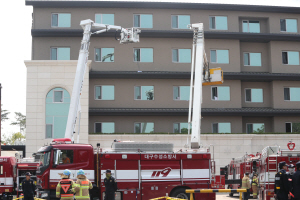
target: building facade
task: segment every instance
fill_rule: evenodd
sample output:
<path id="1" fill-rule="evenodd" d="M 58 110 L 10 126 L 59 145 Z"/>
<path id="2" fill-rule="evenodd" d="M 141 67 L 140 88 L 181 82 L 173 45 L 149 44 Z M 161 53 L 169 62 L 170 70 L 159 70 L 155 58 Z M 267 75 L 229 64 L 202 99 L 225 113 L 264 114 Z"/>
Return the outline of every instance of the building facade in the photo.
<path id="1" fill-rule="evenodd" d="M 82 110 L 80 129 L 80 142 L 90 142 L 90 138 L 96 139 L 99 133 L 185 133 L 187 129 L 192 40 L 193 32 L 187 28 L 187 24 L 203 22 L 205 34 L 205 50 L 211 68 L 220 67 L 224 70 L 224 83 L 220 85 L 203 87 L 202 133 L 250 133 L 277 132 L 283 133 L 300 132 L 300 61 L 299 57 L 300 47 L 300 8 L 265 6 L 148 2 L 65 1 L 26 0 L 26 5 L 33 6 L 32 45 L 32 60 L 25 62 L 28 70 L 27 85 L 27 155 L 34 153 L 42 144 L 49 143 L 51 139 L 64 137 L 64 133 L 69 102 L 76 69 L 76 62 L 82 36 L 81 20 L 90 19 L 98 23 L 119 25 L 126 28 L 138 27 L 143 31 L 140 35 L 140 43 L 121 45 L 115 38 L 115 31 L 91 36 L 89 67 L 86 72 L 81 102 Z M 169 135 L 170 142 L 173 136 Z"/>

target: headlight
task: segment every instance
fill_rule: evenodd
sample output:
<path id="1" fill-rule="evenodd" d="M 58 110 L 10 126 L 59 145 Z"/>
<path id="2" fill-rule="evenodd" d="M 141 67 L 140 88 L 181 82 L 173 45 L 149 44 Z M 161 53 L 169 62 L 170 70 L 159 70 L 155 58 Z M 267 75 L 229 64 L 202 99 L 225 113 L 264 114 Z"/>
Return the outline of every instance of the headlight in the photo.
<path id="1" fill-rule="evenodd" d="M 41 196 L 41 198 L 47 198 L 48 197 L 48 193 L 42 193 Z"/>

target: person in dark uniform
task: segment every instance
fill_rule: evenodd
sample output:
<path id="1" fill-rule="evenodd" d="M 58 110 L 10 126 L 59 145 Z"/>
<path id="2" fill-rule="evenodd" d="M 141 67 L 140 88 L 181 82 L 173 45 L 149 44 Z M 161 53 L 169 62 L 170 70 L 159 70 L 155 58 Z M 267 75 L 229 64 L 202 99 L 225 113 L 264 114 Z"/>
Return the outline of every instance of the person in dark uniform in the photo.
<path id="1" fill-rule="evenodd" d="M 292 179 L 293 175 L 295 172 L 295 166 L 292 164 L 291 164 L 288 166 L 289 172 L 287 172 L 287 174 L 289 185 L 289 194 L 291 195 L 291 199 L 293 199 L 293 184 Z"/>
<path id="2" fill-rule="evenodd" d="M 283 161 L 279 163 L 279 165 L 280 171 L 275 175 L 275 179 L 274 194 L 274 198 L 280 200 L 288 200 L 290 197 L 290 193 L 289 195 L 290 190 L 288 181 L 288 177 L 286 172 L 288 165 L 287 166 L 286 162 Z"/>
<path id="3" fill-rule="evenodd" d="M 26 172 L 26 177 L 21 183 L 22 188 L 24 196 L 24 200 L 33 200 L 34 198 L 35 187 L 34 180 L 33 180 L 29 177 L 31 176 L 30 172 Z"/>
<path id="4" fill-rule="evenodd" d="M 293 184 L 293 191 L 294 199 L 296 200 L 300 200 L 300 161 L 296 163 L 296 167 L 297 171 L 293 174 L 292 180 Z"/>
<path id="5" fill-rule="evenodd" d="M 117 189 L 117 182 L 116 182 L 114 177 L 111 176 L 111 170 L 107 169 L 106 172 L 106 178 L 104 179 L 105 189 L 105 200 L 115 200 L 115 193 Z"/>

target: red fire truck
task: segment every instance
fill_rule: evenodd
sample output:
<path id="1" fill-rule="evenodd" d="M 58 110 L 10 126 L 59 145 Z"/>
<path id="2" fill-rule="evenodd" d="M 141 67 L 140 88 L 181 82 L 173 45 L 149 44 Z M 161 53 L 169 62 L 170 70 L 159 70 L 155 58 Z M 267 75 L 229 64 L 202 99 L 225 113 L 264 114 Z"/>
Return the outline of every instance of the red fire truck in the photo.
<path id="1" fill-rule="evenodd" d="M 185 189 L 208 188 L 224 188 L 224 176 L 215 178 L 214 173 L 214 162 L 209 148 L 205 149 L 173 150 L 173 144 L 167 143 L 163 144 L 154 142 L 113 142 L 112 149 L 107 150 L 100 148 L 100 144 L 95 148 L 87 144 L 75 144 L 70 142 L 70 139 L 54 139 L 52 145 L 41 147 L 35 157 L 39 157 L 40 163 L 37 172 L 37 185 L 38 189 L 37 196 L 40 198 L 45 198 L 49 199 L 55 197 L 55 189 L 57 184 L 64 169 L 68 169 L 72 171 L 71 178 L 76 179 L 77 170 L 84 169 L 87 178 L 92 181 L 94 186 L 91 192 L 91 198 L 96 197 L 103 200 L 105 188 L 103 181 L 105 177 L 105 170 L 110 169 L 118 184 L 118 195 L 124 200 L 134 199 L 138 200 L 155 198 L 161 196 L 170 196 L 188 199 L 189 195 L 185 193 Z M 208 200 L 215 199 L 215 194 L 195 194 L 196 199 Z M 63 163 L 66 158 L 70 159 L 70 163 Z M 212 182 L 217 179 L 219 183 Z"/>

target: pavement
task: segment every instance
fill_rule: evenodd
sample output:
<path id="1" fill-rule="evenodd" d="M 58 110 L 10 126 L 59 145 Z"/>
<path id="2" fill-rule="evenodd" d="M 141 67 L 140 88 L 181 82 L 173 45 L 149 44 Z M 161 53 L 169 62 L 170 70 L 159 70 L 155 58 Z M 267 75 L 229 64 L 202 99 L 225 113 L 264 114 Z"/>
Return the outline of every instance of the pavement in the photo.
<path id="1" fill-rule="evenodd" d="M 229 196 L 229 193 L 220 193 L 218 194 L 217 192 L 216 196 L 216 200 L 239 200 L 239 194 L 234 194 L 234 196 L 232 197 Z"/>

